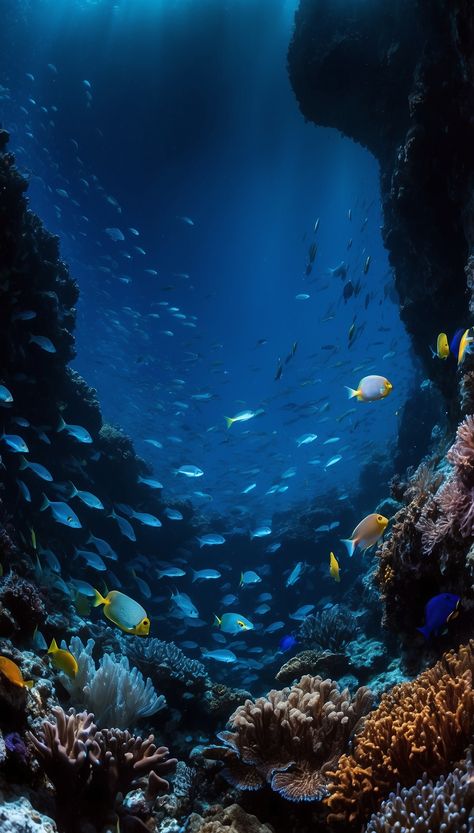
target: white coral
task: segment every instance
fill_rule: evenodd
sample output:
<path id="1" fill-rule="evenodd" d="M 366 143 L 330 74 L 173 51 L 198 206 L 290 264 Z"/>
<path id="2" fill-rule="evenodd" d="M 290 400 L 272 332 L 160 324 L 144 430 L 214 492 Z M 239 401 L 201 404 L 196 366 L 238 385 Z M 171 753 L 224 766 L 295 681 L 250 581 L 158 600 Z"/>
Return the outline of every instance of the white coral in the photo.
<path id="1" fill-rule="evenodd" d="M 158 696 L 149 678 L 145 679 L 136 667 L 131 668 L 127 657 L 123 656 L 117 659 L 107 653 L 102 656 L 97 667 L 92 655 L 95 643 L 93 639 L 89 639 L 85 647 L 79 637 L 75 636 L 71 641 L 69 649 L 78 662 L 78 671 L 74 680 L 64 674 L 60 674 L 61 682 L 70 694 L 75 706 L 93 712 L 96 724 L 122 729 L 131 727 L 140 717 L 151 716 L 167 705 L 164 695 Z"/>

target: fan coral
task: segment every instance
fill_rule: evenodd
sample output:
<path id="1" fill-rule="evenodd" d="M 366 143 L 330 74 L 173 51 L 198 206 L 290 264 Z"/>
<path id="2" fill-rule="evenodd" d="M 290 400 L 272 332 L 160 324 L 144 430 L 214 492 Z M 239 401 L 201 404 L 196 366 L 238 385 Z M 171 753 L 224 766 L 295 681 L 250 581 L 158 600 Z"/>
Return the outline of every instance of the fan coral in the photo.
<path id="1" fill-rule="evenodd" d="M 356 618 L 350 610 L 340 605 L 334 605 L 333 607 L 319 611 L 315 614 L 307 616 L 301 624 L 298 633 L 299 642 L 313 649 L 324 651 L 340 652 L 356 636 L 358 629 Z"/>
<path id="2" fill-rule="evenodd" d="M 175 769 L 177 761 L 168 757 L 170 751 L 165 747 L 156 747 L 153 735 L 143 739 L 115 729 L 98 730 L 94 723 L 94 716 L 85 712 L 76 714 L 72 709 L 68 715 L 60 707 L 53 709 L 56 722 L 44 721 L 41 734 L 28 733 L 28 738 L 33 745 L 40 760 L 44 771 L 55 787 L 58 825 L 63 833 L 81 833 L 85 830 L 102 830 L 107 823 L 117 826 L 117 818 L 127 813 L 120 801 L 140 779 L 147 778 L 147 788 L 149 796 L 154 796 L 160 790 L 167 790 L 170 784 L 162 777 Z M 147 826 L 134 817 L 134 829 L 147 831 Z"/>
<path id="3" fill-rule="evenodd" d="M 474 833 L 474 770 L 470 760 L 445 778 L 443 775 L 436 783 L 429 781 L 425 775 L 411 788 L 398 788 L 396 793 L 392 793 L 387 801 L 382 803 L 380 812 L 372 816 L 366 828 L 366 833 L 384 833 L 388 830 L 393 830 L 399 833 L 450 833 Z"/>
<path id="4" fill-rule="evenodd" d="M 85 647 L 79 637 L 72 637 L 69 649 L 78 662 L 78 672 L 73 680 L 65 674 L 60 675 L 62 684 L 75 700 L 77 704 L 93 710 L 99 724 L 107 722 L 121 729 L 134 724 L 139 718 L 153 715 L 167 705 L 164 695 L 158 696 L 149 678 L 145 681 L 141 673 L 134 667 L 130 668 L 128 658 L 123 656 L 116 660 L 109 654 L 102 655 L 97 668 L 92 655 L 95 643 L 91 638 Z"/>
<path id="5" fill-rule="evenodd" d="M 361 732 L 356 736 L 352 754 L 341 757 L 336 771 L 328 773 L 327 777 L 331 779 L 330 796 L 327 801 L 331 811 L 329 822 L 353 823 L 360 822 L 360 816 L 376 810 L 379 803 L 399 782 L 401 786 L 411 786 L 425 772 L 431 777 L 436 777 L 451 770 L 454 763 L 461 758 L 465 748 L 472 739 L 474 728 L 474 696 L 472 685 L 474 666 L 474 639 L 469 644 L 460 648 L 458 653 L 448 653 L 432 668 L 424 672 L 413 681 L 396 686 L 383 696 L 379 707 L 369 715 Z"/>
<path id="6" fill-rule="evenodd" d="M 315 677 L 305 676 L 295 686 L 278 691 L 273 690 L 265 697 L 247 701 L 236 710 L 230 719 L 230 730 L 217 735 L 225 746 L 208 748 L 205 752 L 206 757 L 224 761 L 226 765 L 224 772 L 229 781 L 240 789 L 257 790 L 266 784 L 289 801 L 309 801 L 321 799 L 327 792 L 326 771 L 332 768 L 345 748 L 351 735 L 361 724 L 361 720 L 370 708 L 372 698 L 368 689 L 360 687 L 352 699 L 347 689 L 341 692 L 336 682 Z"/>
<path id="7" fill-rule="evenodd" d="M 130 657 L 145 674 L 149 675 L 153 682 L 161 686 L 170 682 L 175 689 L 177 681 L 187 688 L 203 690 L 209 679 L 205 667 L 199 661 L 188 658 L 173 642 L 166 642 L 153 637 L 146 640 L 137 637 L 133 639 L 121 640 Z"/>

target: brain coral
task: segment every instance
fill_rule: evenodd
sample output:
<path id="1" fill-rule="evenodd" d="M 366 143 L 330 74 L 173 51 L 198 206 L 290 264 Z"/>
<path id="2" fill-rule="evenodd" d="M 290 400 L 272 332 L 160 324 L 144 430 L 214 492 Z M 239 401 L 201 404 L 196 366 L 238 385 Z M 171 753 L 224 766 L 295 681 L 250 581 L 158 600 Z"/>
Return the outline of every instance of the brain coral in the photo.
<path id="1" fill-rule="evenodd" d="M 448 653 L 432 668 L 424 672 L 413 681 L 396 686 L 382 697 L 380 705 L 368 717 L 362 730 L 355 738 L 352 754 L 342 756 L 335 771 L 326 774 L 331 781 L 330 795 L 326 800 L 330 810 L 329 823 L 343 823 L 346 829 L 349 823 L 361 823 L 362 817 L 378 809 L 379 803 L 398 785 L 411 786 L 426 772 L 429 777 L 436 777 L 451 771 L 455 763 L 462 758 L 465 748 L 472 740 L 474 729 L 474 694 L 472 688 L 472 679 L 474 667 L 474 639 L 455 653 Z"/>
<path id="2" fill-rule="evenodd" d="M 326 771 L 335 765 L 339 757 L 346 747 L 352 732 L 356 730 L 371 704 L 371 695 L 367 688 L 360 688 L 352 699 L 347 689 L 340 691 L 336 682 L 304 675 L 295 686 L 278 691 L 274 690 L 265 697 L 245 701 L 230 717 L 230 731 L 220 733 L 219 738 L 225 745 L 206 749 L 206 757 L 223 760 L 226 764 L 225 775 L 232 784 L 243 790 L 256 790 L 267 784 L 286 799 L 292 801 L 308 801 L 321 799 L 326 793 L 327 783 Z"/>

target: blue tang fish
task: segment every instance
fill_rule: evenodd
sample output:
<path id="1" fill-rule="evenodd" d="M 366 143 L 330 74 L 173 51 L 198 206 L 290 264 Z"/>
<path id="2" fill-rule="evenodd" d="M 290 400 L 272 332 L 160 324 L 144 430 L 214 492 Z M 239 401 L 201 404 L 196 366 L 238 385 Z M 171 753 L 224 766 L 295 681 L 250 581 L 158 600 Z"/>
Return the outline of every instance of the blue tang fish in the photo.
<path id="1" fill-rule="evenodd" d="M 459 607 L 460 599 L 458 595 L 447 593 L 442 593 L 431 598 L 428 602 L 425 608 L 425 625 L 417 629 L 428 639 L 433 635 L 437 635 L 449 621 L 457 616 Z"/>
<path id="2" fill-rule="evenodd" d="M 297 645 L 297 639 L 291 635 L 286 635 L 281 639 L 279 643 L 279 647 L 280 651 L 284 652 L 290 650 Z"/>

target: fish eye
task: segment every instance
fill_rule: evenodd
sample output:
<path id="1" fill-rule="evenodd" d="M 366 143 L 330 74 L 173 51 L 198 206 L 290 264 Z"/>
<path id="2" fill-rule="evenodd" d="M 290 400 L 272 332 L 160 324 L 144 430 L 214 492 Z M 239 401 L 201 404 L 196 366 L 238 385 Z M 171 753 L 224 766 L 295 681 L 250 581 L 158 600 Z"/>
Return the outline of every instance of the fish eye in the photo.
<path id="1" fill-rule="evenodd" d="M 240 628 L 244 628 L 246 627 L 244 622 L 240 620 L 239 619 L 237 623 Z"/>
<path id="2" fill-rule="evenodd" d="M 67 522 L 71 524 L 73 521 L 73 520 L 72 516 L 68 516 L 67 518 Z"/>
<path id="3" fill-rule="evenodd" d="M 383 523 L 384 519 L 380 514 L 377 518 L 377 520 L 379 523 Z"/>
<path id="4" fill-rule="evenodd" d="M 142 622 L 143 626 L 147 627 L 148 626 L 150 625 L 150 620 L 148 618 L 144 618 Z"/>

